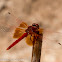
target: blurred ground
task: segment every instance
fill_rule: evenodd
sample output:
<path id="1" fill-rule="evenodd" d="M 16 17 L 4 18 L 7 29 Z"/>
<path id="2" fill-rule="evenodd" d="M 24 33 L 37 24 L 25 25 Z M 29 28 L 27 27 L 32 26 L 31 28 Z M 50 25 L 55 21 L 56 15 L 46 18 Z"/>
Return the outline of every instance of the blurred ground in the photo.
<path id="1" fill-rule="evenodd" d="M 59 43 L 62 44 L 62 0 L 17 0 L 19 1 L 15 0 L 0 0 L 0 62 L 2 61 L 7 62 L 7 61 L 10 62 L 15 62 L 13 61 L 22 62 L 31 62 L 32 47 L 27 45 L 25 42 L 25 39 L 24 39 L 19 43 L 11 49 L 8 52 L 6 49 L 10 44 L 16 40 L 17 39 L 13 39 L 12 37 L 15 29 L 20 24 L 21 20 L 27 22 L 28 25 L 31 25 L 33 23 L 37 23 L 44 29 L 45 29 L 44 31 L 44 35 L 43 42 L 42 51 L 41 62 L 62 62 L 62 45 L 59 45 Z M 11 14 L 11 15 L 7 13 L 10 12 Z M 18 18 L 20 20 L 15 20 Z M 46 29 L 49 31 L 45 31 Z"/>

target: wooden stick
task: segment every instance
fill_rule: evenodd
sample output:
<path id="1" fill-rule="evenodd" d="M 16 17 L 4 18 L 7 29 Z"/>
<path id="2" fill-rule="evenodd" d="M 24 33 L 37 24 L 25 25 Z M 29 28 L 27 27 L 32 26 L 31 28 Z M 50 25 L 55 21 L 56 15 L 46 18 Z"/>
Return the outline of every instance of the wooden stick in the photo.
<path id="1" fill-rule="evenodd" d="M 32 54 L 32 58 L 31 62 L 40 62 L 41 52 L 42 43 L 42 39 L 43 35 L 40 35 L 37 40 L 33 45 Z"/>

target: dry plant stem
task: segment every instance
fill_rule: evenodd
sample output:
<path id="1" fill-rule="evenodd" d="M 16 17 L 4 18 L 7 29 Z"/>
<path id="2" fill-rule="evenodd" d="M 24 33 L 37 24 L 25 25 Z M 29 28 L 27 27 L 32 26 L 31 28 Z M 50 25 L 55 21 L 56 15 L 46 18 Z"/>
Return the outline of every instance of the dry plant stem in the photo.
<path id="1" fill-rule="evenodd" d="M 40 35 L 35 44 L 33 44 L 32 54 L 32 58 L 31 62 L 40 62 L 41 52 L 42 43 L 42 39 L 43 35 Z"/>

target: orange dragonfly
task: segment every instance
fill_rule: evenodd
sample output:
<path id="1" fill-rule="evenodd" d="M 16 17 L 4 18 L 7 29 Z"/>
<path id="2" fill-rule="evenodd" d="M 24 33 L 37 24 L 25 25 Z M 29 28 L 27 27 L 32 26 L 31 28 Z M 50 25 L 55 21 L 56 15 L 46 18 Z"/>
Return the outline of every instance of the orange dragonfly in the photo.
<path id="1" fill-rule="evenodd" d="M 38 24 L 34 23 L 30 26 L 29 26 L 24 22 L 22 22 L 19 27 L 15 29 L 15 32 L 13 38 L 19 38 L 14 42 L 6 49 L 9 50 L 11 48 L 19 42 L 25 37 L 26 37 L 26 43 L 31 46 L 32 45 L 34 44 L 32 43 L 36 43 L 32 40 L 36 39 L 35 40 L 37 39 L 39 35 L 42 35 L 43 29 L 40 28 Z"/>
<path id="2" fill-rule="evenodd" d="M 40 28 L 38 24 L 34 23 L 30 26 L 29 26 L 24 22 L 20 22 L 22 23 L 18 26 L 19 27 L 15 29 L 15 32 L 13 38 L 17 38 L 17 40 L 10 45 L 7 49 L 8 50 L 18 43 L 19 42 L 24 38 L 26 37 L 26 43 L 31 46 L 33 45 L 34 35 L 36 37 L 35 40 L 36 40 L 39 35 L 42 34 L 43 34 L 43 39 L 41 40 L 45 39 L 46 40 L 47 39 L 49 41 L 56 41 L 54 40 L 53 40 L 46 38 L 45 34 L 44 36 L 44 32 L 48 32 L 47 37 L 48 37 L 49 32 L 51 35 L 51 33 L 55 33 L 62 34 L 62 33 L 58 32 L 50 31 L 51 30 L 46 30 L 42 28 Z M 14 15 L 8 12 L 8 14 L 11 14 L 9 15 L 16 17 Z M 60 42 L 56 42 L 60 45 L 62 44 Z M 19 20 L 18 17 L 16 20 L 20 21 Z M 50 42 L 48 42 L 46 43 L 45 41 L 46 44 Z M 53 39 L 52 36 L 51 38 Z M 54 38 L 54 35 L 53 36 Z M 29 41 L 28 42 L 28 40 L 29 40 Z M 54 43 L 55 42 L 53 42 L 53 43 Z"/>

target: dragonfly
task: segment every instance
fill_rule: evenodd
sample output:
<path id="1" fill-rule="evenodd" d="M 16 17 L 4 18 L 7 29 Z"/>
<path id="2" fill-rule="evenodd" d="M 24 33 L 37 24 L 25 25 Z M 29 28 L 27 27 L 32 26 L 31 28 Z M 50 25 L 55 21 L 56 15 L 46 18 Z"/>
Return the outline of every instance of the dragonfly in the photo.
<path id="1" fill-rule="evenodd" d="M 39 36 L 40 34 L 42 36 L 43 34 L 43 39 L 47 39 L 48 38 L 44 37 L 43 33 L 44 35 L 44 31 L 52 33 L 54 31 L 46 30 L 45 30 L 39 26 L 39 24 L 34 23 L 30 26 L 25 22 L 21 22 L 19 26 L 16 28 L 14 33 L 13 38 L 14 38 L 18 39 L 10 45 L 6 50 L 8 50 L 12 48 L 14 46 L 24 38 L 26 37 L 26 41 L 27 45 L 32 46 L 34 44 L 32 43 L 36 43 L 32 41 L 35 39 L 36 41 Z M 58 42 L 59 45 L 62 45 L 60 44 L 62 43 Z M 56 32 L 54 33 L 58 33 L 60 32 Z M 52 41 L 50 39 L 47 40 Z M 11 14 L 10 12 L 9 14 Z M 19 20 L 18 18 L 17 20 Z M 42 39 L 41 38 L 41 40 L 42 40 Z M 49 42 L 48 41 L 48 43 L 49 43 Z"/>
<path id="2" fill-rule="evenodd" d="M 33 45 L 40 35 L 42 36 L 43 29 L 40 28 L 38 24 L 34 23 L 30 26 L 29 26 L 24 22 L 23 22 L 18 26 L 19 27 L 15 29 L 15 32 L 13 38 L 19 38 L 17 40 L 10 45 L 7 49 L 8 50 L 11 48 L 19 42 L 24 38 L 26 37 L 26 43 L 31 46 Z M 35 38 L 35 42 L 34 40 Z"/>

